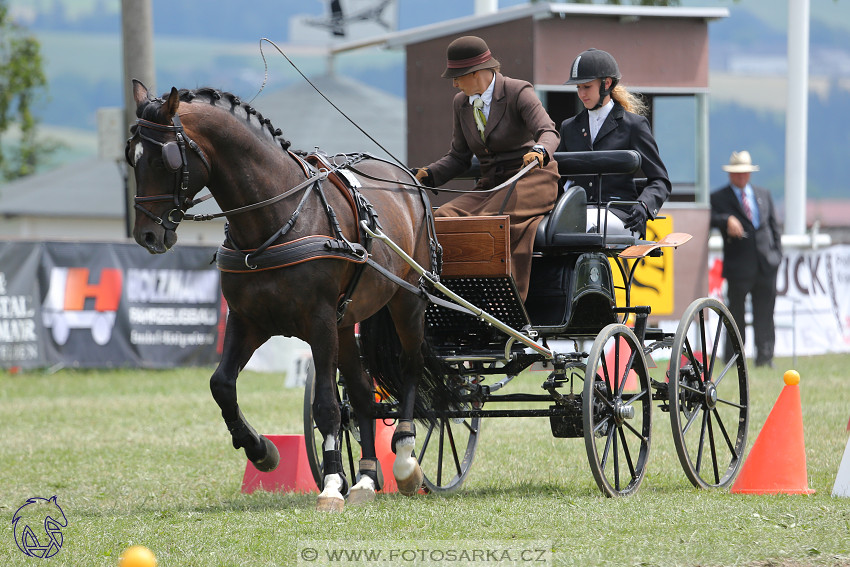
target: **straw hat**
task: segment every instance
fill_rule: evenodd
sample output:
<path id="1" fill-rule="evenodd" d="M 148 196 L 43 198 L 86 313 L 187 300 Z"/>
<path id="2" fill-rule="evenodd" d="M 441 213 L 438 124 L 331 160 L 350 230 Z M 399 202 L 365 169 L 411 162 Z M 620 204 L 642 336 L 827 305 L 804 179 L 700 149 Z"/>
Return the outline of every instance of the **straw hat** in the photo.
<path id="1" fill-rule="evenodd" d="M 732 152 L 728 165 L 722 166 L 722 169 L 727 172 L 736 173 L 752 172 L 759 171 L 759 166 L 753 165 L 751 157 L 748 151 Z"/>
<path id="2" fill-rule="evenodd" d="M 483 69 L 498 68 L 500 64 L 492 55 L 485 41 L 477 36 L 463 36 L 452 41 L 447 48 L 447 67 L 441 77 L 453 79 Z"/>

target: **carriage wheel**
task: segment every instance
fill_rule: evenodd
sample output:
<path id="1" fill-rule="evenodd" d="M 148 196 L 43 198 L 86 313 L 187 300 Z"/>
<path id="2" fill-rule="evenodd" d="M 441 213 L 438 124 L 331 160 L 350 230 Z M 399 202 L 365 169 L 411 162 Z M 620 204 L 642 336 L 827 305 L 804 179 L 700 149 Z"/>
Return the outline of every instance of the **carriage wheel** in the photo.
<path id="1" fill-rule="evenodd" d="M 693 302 L 683 315 L 673 341 L 668 379 L 668 386 L 672 432 L 678 456 L 687 477 L 698 488 L 724 487 L 733 481 L 742 463 L 747 437 L 749 407 L 748 392 L 748 376 L 741 338 L 737 325 L 725 305 L 715 299 L 703 298 Z M 728 364 L 718 355 L 727 335 L 731 336 L 733 350 Z"/>
<path id="2" fill-rule="evenodd" d="M 604 328 L 595 340 L 587 360 L 582 407 L 585 445 L 594 479 L 602 492 L 609 497 L 629 495 L 636 492 L 644 477 L 650 448 L 652 398 L 646 362 L 642 347 L 631 328 L 621 324 L 610 324 Z"/>
<path id="3" fill-rule="evenodd" d="M 432 417 L 426 424 L 417 423 L 416 443 L 415 454 L 424 474 L 424 487 L 426 491 L 439 494 L 448 494 L 457 490 L 464 482 L 472 465 L 479 438 L 481 417 L 460 418 Z"/>
<path id="4" fill-rule="evenodd" d="M 323 483 L 323 437 L 314 421 L 312 408 L 315 392 L 315 369 L 312 363 L 308 365 L 304 394 L 304 433 L 308 462 L 316 484 L 321 490 Z M 337 390 L 341 414 L 341 423 L 339 436 L 342 447 L 343 463 L 343 469 L 348 464 L 347 472 L 349 483 L 355 482 L 357 470 L 354 458 L 359 462 L 360 454 L 359 444 L 360 440 L 359 430 L 344 383 L 339 380 Z"/>

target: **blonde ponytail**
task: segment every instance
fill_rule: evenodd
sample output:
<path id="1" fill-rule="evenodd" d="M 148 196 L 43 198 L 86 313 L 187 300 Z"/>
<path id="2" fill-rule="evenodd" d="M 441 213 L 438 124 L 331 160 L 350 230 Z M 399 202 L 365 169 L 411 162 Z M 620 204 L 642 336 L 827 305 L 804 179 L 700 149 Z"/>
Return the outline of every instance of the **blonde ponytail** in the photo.
<path id="1" fill-rule="evenodd" d="M 642 96 L 631 93 L 626 88 L 619 84 L 614 87 L 611 93 L 612 99 L 623 107 L 626 111 L 641 115 L 646 115 L 648 108 Z"/>

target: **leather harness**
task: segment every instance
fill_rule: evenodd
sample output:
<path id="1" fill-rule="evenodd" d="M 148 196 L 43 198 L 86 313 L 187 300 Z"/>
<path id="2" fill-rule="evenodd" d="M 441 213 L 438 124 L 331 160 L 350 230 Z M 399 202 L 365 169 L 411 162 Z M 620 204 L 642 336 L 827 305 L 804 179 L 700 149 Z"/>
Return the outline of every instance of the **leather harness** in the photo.
<path id="1" fill-rule="evenodd" d="M 256 249 L 240 249 L 229 233 L 229 225 L 225 226 L 225 243 L 219 246 L 215 254 L 216 267 L 222 272 L 245 273 L 283 268 L 314 260 L 330 258 L 356 263 L 356 271 L 338 300 L 337 313 L 338 321 L 342 320 L 367 264 L 394 283 L 427 300 L 441 304 L 446 303 L 427 292 L 421 284 L 417 287 L 402 279 L 371 259 L 370 253 L 374 239 L 360 226 L 363 219 L 371 230 L 381 229 L 376 210 L 360 190 L 362 186 L 354 173 L 369 179 L 376 179 L 356 170 L 353 166 L 367 159 L 381 159 L 367 154 L 346 155 L 343 164 L 332 163 L 324 153 L 313 153 L 303 158 L 292 151 L 287 152 L 301 167 L 308 179 L 295 187 L 264 201 L 216 214 L 190 215 L 185 210 L 210 196 L 192 201 L 187 198 L 189 168 L 186 144 L 198 155 L 209 172 L 211 167 L 202 150 L 186 134 L 176 114 L 171 125 L 162 125 L 142 119 L 138 120 L 132 136 L 127 142 L 126 155 L 128 164 L 135 166 L 131 153 L 131 144 L 138 137 L 160 146 L 164 162 L 175 175 L 173 194 L 134 198 L 137 209 L 168 229 L 175 230 L 182 219 L 202 221 L 245 212 L 269 205 L 302 190 L 302 198 L 287 222 Z M 319 197 L 332 227 L 333 236 L 311 235 L 280 244 L 273 243 L 287 234 L 294 225 L 308 197 L 314 190 Z M 344 236 L 335 212 L 325 196 L 322 182 L 325 178 L 343 195 L 348 203 L 358 228 L 357 240 L 352 242 Z M 431 271 L 434 277 L 439 277 L 443 253 L 437 239 L 430 202 L 423 189 L 419 186 L 419 193 L 423 202 L 429 236 Z M 175 207 L 162 219 L 141 205 L 170 199 Z M 174 134 L 176 140 L 167 142 L 142 131 L 153 131 L 160 135 Z"/>

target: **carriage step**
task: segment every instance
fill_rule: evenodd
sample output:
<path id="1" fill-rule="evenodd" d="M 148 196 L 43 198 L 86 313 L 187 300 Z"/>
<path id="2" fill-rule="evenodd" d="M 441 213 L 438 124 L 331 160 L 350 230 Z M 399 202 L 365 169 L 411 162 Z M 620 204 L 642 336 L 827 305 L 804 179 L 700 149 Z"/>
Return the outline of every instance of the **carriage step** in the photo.
<path id="1" fill-rule="evenodd" d="M 619 254 L 619 257 L 626 259 L 637 259 L 642 258 L 660 248 L 665 247 L 677 247 L 688 242 L 693 236 L 686 233 L 671 233 L 666 235 L 660 240 L 653 243 L 633 245 L 628 247 Z"/>

